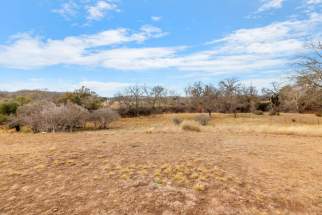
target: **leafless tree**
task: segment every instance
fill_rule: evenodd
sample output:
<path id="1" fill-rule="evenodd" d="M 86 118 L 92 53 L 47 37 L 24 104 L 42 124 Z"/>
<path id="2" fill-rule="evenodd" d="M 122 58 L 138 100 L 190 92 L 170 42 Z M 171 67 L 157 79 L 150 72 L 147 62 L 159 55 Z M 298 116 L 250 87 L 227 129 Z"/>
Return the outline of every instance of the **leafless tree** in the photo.
<path id="1" fill-rule="evenodd" d="M 303 60 L 299 63 L 300 69 L 296 75 L 295 77 L 298 85 L 311 88 L 317 88 L 322 89 L 322 42 L 317 42 L 319 43 L 313 43 L 309 46 L 312 50 L 312 51 L 309 55 L 302 58 Z"/>
<path id="2" fill-rule="evenodd" d="M 205 86 L 202 82 L 196 82 L 191 85 L 185 88 L 185 92 L 188 97 L 189 97 L 192 108 L 198 111 L 199 112 L 203 112 L 203 98 L 204 94 Z"/>
<path id="3" fill-rule="evenodd" d="M 148 94 L 149 94 L 149 98 L 151 101 L 152 109 L 160 108 L 165 101 L 165 99 L 167 95 L 167 91 L 164 87 L 160 86 L 154 86 L 156 87 L 152 87 L 152 88 Z"/>
<path id="4" fill-rule="evenodd" d="M 263 88 L 262 90 L 263 94 L 269 97 L 272 107 L 271 115 L 279 115 L 280 113 L 280 106 L 281 102 L 280 97 L 281 83 L 275 82 L 273 82 L 271 83 L 272 87 L 270 88 Z"/>
<path id="5" fill-rule="evenodd" d="M 145 94 L 146 92 L 145 87 L 139 86 L 140 85 L 135 85 L 127 88 L 125 92 L 126 96 L 130 101 L 129 104 L 131 109 L 132 105 L 134 106 L 134 110 L 136 111 L 136 115 L 138 115 L 140 106 L 142 102 L 142 98 Z"/>
<path id="6" fill-rule="evenodd" d="M 237 111 L 238 105 L 239 103 L 238 98 L 240 91 L 241 85 L 238 80 L 234 79 L 226 79 L 226 80 L 219 82 L 219 89 L 224 99 L 223 99 L 222 103 L 224 106 L 224 110 L 234 114 L 235 117 L 237 117 Z"/>

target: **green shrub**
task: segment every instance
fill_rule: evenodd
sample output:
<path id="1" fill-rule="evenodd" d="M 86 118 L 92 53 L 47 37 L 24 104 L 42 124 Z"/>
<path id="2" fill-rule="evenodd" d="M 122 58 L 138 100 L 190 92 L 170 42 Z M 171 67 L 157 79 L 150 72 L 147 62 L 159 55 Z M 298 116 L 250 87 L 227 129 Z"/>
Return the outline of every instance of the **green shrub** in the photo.
<path id="1" fill-rule="evenodd" d="M 16 112 L 18 108 L 18 103 L 11 101 L 6 101 L 8 102 L 4 102 L 0 103 L 0 114 L 7 115 L 16 114 Z"/>
<path id="2" fill-rule="evenodd" d="M 204 126 L 208 125 L 209 121 L 210 121 L 210 117 L 207 115 L 199 115 L 197 116 L 196 116 L 194 120 L 198 122 L 200 125 Z"/>
<path id="3" fill-rule="evenodd" d="M 5 123 L 8 119 L 8 117 L 6 115 L 0 114 L 0 124 Z"/>

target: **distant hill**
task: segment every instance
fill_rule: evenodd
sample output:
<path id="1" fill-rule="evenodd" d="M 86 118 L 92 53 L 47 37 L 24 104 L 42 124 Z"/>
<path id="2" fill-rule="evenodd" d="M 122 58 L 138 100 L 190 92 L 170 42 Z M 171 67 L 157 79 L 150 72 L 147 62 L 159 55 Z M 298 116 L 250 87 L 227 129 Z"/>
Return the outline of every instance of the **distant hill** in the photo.
<path id="1" fill-rule="evenodd" d="M 44 99 L 53 101 L 55 100 L 62 95 L 63 95 L 63 92 L 56 92 L 41 90 L 19 90 L 21 91 L 12 92 L 0 91 L 0 101 L 3 100 L 7 100 L 15 98 L 18 96 L 21 96 L 29 98 L 33 100 L 40 100 Z"/>

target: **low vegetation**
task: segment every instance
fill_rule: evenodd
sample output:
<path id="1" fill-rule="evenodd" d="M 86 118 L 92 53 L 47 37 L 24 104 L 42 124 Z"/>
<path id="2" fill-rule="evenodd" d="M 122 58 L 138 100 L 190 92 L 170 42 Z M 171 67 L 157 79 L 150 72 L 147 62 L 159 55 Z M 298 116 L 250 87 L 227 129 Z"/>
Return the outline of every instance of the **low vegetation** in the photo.
<path id="1" fill-rule="evenodd" d="M 82 87 L 72 92 L 61 93 L 41 91 L 24 91 L 12 93 L 0 92 L 0 124 L 6 124 L 19 130 L 21 126 L 27 126 L 36 132 L 72 131 L 85 128 L 91 122 L 97 130 L 108 128 L 110 123 L 118 119 L 118 114 L 124 117 L 133 117 L 165 113 L 200 113 L 194 120 L 204 126 L 208 124 L 213 113 L 230 113 L 237 119 L 242 113 L 253 113 L 257 115 L 264 115 L 266 111 L 272 116 L 280 116 L 280 113 L 316 113 L 317 116 L 321 116 L 322 106 L 322 72 L 321 67 L 322 63 L 321 56 L 322 45 L 319 43 L 312 46 L 316 54 L 300 60 L 298 70 L 294 75 L 292 84 L 284 85 L 273 83 L 271 87 L 261 89 L 261 93 L 253 86 L 248 86 L 235 79 L 226 79 L 215 85 L 210 83 L 195 82 L 185 88 L 185 97 L 161 86 L 148 87 L 135 85 L 127 88 L 111 98 L 102 97 L 86 87 Z M 182 119 L 173 119 L 174 124 L 181 125 Z"/>
<path id="2" fill-rule="evenodd" d="M 178 126 L 184 121 L 182 119 L 176 116 L 175 115 L 172 119 L 172 122 L 177 126 Z"/>
<path id="3" fill-rule="evenodd" d="M 182 130 L 186 131 L 190 131 L 199 132 L 201 131 L 200 124 L 198 122 L 190 120 L 184 120 L 181 124 L 181 126 L 180 124 Z"/>
<path id="4" fill-rule="evenodd" d="M 76 104 L 69 102 L 65 104 L 57 105 L 51 102 L 38 102 L 34 103 L 30 103 L 21 107 L 17 111 L 17 119 L 20 124 L 26 126 L 30 127 L 34 133 L 42 132 L 73 131 L 77 129 L 81 129 L 86 127 L 86 122 L 91 122 L 95 124 L 95 128 L 108 128 L 109 124 L 114 120 L 118 119 L 118 114 L 110 109 L 103 108 L 90 112 L 86 109 Z"/>
<path id="5" fill-rule="evenodd" d="M 132 214 L 171 214 L 189 214 L 193 215 L 234 214 L 320 214 L 321 208 L 319 190 L 322 184 L 321 167 L 322 140 L 321 119 L 313 114 L 288 114 L 282 113 L 278 116 L 261 115 L 242 113 L 236 118 L 231 114 L 214 113 L 207 127 L 203 127 L 194 119 L 201 114 L 160 114 L 151 116 L 122 118 L 110 124 L 114 130 L 105 130 L 85 132 L 32 135 L 33 134 L 0 132 L 0 167 L 1 189 L 0 204 L 1 212 L 8 214 L 33 214 L 35 210 L 40 214 Z M 192 122 L 201 132 L 184 132 L 171 121 L 174 117 L 183 120 L 182 126 Z M 64 107 L 65 104 L 51 105 L 54 109 Z M 154 129 L 150 132 L 145 131 L 153 125 Z M 95 112 L 84 110 L 89 114 Z"/>
<path id="6" fill-rule="evenodd" d="M 206 115 L 199 115 L 195 117 L 194 120 L 198 122 L 200 125 L 204 126 L 208 125 L 209 121 L 210 121 L 210 117 Z"/>

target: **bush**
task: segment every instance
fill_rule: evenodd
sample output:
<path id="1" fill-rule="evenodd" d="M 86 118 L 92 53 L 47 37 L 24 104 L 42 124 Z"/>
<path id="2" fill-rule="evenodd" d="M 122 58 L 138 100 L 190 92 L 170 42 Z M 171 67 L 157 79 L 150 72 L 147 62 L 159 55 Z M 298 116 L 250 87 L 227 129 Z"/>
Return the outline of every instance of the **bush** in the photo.
<path id="1" fill-rule="evenodd" d="M 120 117 L 118 113 L 108 108 L 103 108 L 96 110 L 90 114 L 90 118 L 89 120 L 95 124 L 95 128 L 105 129 L 108 128 L 110 123 L 116 120 Z"/>
<path id="2" fill-rule="evenodd" d="M 6 115 L 0 114 L 0 124 L 5 123 L 8 119 L 8 117 Z"/>
<path id="3" fill-rule="evenodd" d="M 172 122 L 177 126 L 179 126 L 182 122 L 183 120 L 182 119 L 175 116 L 175 117 L 172 118 Z"/>
<path id="4" fill-rule="evenodd" d="M 278 112 L 273 110 L 271 111 L 270 111 L 269 115 L 272 116 L 280 116 L 280 112 Z"/>
<path id="5" fill-rule="evenodd" d="M 210 121 L 210 117 L 207 115 L 199 115 L 197 116 L 196 116 L 194 120 L 200 124 L 200 125 L 204 126 L 208 125 L 209 121 Z"/>
<path id="6" fill-rule="evenodd" d="M 18 108 L 19 105 L 16 102 L 10 101 L 6 102 L 4 102 L 0 103 L 0 114 L 7 115 L 16 114 L 16 112 Z"/>
<path id="7" fill-rule="evenodd" d="M 317 112 L 315 115 L 318 117 L 322 117 L 322 110 L 321 112 Z"/>
<path id="8" fill-rule="evenodd" d="M 198 123 L 195 121 L 190 121 L 186 120 L 182 122 L 181 125 L 181 129 L 186 130 L 184 131 L 189 131 L 200 132 L 201 130 L 199 123 Z"/>
<path id="9" fill-rule="evenodd" d="M 253 112 L 253 114 L 258 115 L 264 115 L 264 112 L 260 110 L 257 110 Z"/>
<path id="10" fill-rule="evenodd" d="M 102 105 L 105 100 L 105 99 L 100 97 L 93 91 L 83 86 L 79 89 L 78 89 L 71 93 L 72 92 L 68 92 L 63 95 L 59 98 L 59 102 L 62 103 L 66 104 L 68 103 L 72 103 L 83 107 L 90 111 L 99 109 Z"/>
<path id="11" fill-rule="evenodd" d="M 32 129 L 34 133 L 41 132 L 46 132 L 65 131 L 67 130 L 72 131 L 77 128 L 81 128 L 85 126 L 85 123 L 88 117 L 88 111 L 84 108 L 75 104 L 69 103 L 59 106 L 51 102 L 41 101 L 43 102 L 30 103 L 19 108 L 17 112 L 17 116 L 18 120 L 22 125 L 26 125 Z"/>

